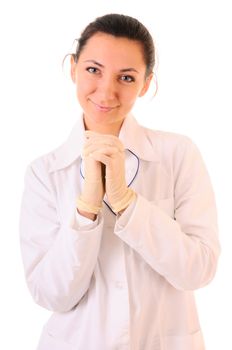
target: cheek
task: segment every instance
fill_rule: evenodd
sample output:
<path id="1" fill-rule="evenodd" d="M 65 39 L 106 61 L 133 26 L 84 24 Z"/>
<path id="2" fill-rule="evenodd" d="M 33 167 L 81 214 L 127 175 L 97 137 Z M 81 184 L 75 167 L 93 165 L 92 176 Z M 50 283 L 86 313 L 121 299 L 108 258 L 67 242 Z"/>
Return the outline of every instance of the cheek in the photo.
<path id="1" fill-rule="evenodd" d="M 123 99 L 126 105 L 127 103 L 128 105 L 133 104 L 136 100 L 139 94 L 139 93 L 138 89 L 128 89 L 128 91 L 125 91 L 123 95 L 122 96 Z"/>
<path id="2" fill-rule="evenodd" d="M 88 82 L 87 82 L 84 80 L 78 79 L 80 80 L 77 80 L 76 88 L 77 94 L 79 98 L 82 98 L 87 95 L 93 91 L 93 85 Z"/>
<path id="3" fill-rule="evenodd" d="M 77 90 L 79 86 L 81 90 L 84 91 L 88 90 L 88 88 L 90 88 L 93 84 L 92 78 L 91 80 L 89 76 L 90 75 L 88 75 L 84 72 L 79 72 L 81 73 L 77 74 L 76 84 L 77 88 Z"/>

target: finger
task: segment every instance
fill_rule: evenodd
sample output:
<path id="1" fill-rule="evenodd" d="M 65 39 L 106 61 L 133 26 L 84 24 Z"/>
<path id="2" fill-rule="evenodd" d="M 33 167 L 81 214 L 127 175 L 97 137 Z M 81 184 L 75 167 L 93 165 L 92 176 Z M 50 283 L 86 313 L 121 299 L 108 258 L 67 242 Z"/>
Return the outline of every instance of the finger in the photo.
<path id="1" fill-rule="evenodd" d="M 91 144 L 100 144 L 111 145 L 117 147 L 120 151 L 124 151 L 124 146 L 120 140 L 116 137 L 112 137 L 114 138 L 110 137 L 115 135 L 111 135 L 105 136 L 107 135 L 102 135 L 99 137 L 100 136 L 94 137 L 92 137 L 86 140 L 85 145 L 86 146 L 90 145 Z"/>
<path id="2" fill-rule="evenodd" d="M 91 130 L 87 130 L 84 132 L 86 137 L 90 138 L 91 137 L 106 137 L 114 139 L 118 139 L 118 137 L 114 135 L 110 134 L 105 134 L 99 133 Z"/>
<path id="3" fill-rule="evenodd" d="M 112 160 L 110 159 L 112 158 L 102 153 L 100 153 L 97 151 L 94 152 L 89 155 L 89 156 L 97 161 L 98 161 L 106 165 L 107 166 L 109 166 L 110 165 Z"/>
<path id="4" fill-rule="evenodd" d="M 88 130 L 86 131 L 85 132 L 85 138 L 87 139 L 91 139 L 103 136 L 104 135 L 93 131 Z"/>
<path id="5" fill-rule="evenodd" d="M 118 137 L 114 135 L 110 134 L 104 134 L 100 133 L 90 130 L 86 130 L 85 132 L 85 136 L 88 137 L 108 137 L 118 139 Z"/>
<path id="6" fill-rule="evenodd" d="M 111 140 L 113 143 L 118 142 L 122 143 L 121 142 L 117 136 L 109 134 L 103 134 L 97 133 L 90 131 L 86 131 L 88 132 L 85 132 L 86 139 L 98 139 L 103 140 L 103 139 L 107 140 Z"/>
<path id="7" fill-rule="evenodd" d="M 114 146 L 106 145 L 98 145 L 92 144 L 83 149 L 83 154 L 84 156 L 88 156 L 89 154 L 93 152 L 98 151 L 101 153 L 104 153 L 108 155 L 114 154 L 120 152 L 118 148 Z"/>
<path id="8" fill-rule="evenodd" d="M 84 147 L 89 147 L 87 146 L 94 144 L 99 145 L 103 144 L 101 145 L 110 145 L 115 146 L 115 142 L 112 141 L 112 140 L 101 138 L 102 139 L 98 138 L 92 138 L 94 139 L 90 139 L 86 140 Z"/>

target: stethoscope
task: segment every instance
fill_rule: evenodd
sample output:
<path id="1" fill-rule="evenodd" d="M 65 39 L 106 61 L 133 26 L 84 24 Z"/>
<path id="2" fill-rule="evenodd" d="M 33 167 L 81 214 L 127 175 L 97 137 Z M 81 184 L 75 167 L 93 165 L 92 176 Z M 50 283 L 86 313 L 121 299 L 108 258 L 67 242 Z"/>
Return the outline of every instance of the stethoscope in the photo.
<path id="1" fill-rule="evenodd" d="M 127 186 L 130 187 L 131 183 L 132 184 L 136 177 L 138 173 L 140 165 L 140 162 L 138 157 L 135 153 L 128 149 L 124 149 L 130 152 L 135 158 L 137 162 L 136 166 L 136 170 L 134 175 L 132 179 Z M 113 213 L 116 217 L 117 213 L 115 213 L 107 202 L 103 199 L 104 204 L 105 204 L 112 213 Z M 84 176 L 82 170 L 82 160 L 81 158 L 80 170 L 80 174 L 83 179 L 84 179 Z"/>

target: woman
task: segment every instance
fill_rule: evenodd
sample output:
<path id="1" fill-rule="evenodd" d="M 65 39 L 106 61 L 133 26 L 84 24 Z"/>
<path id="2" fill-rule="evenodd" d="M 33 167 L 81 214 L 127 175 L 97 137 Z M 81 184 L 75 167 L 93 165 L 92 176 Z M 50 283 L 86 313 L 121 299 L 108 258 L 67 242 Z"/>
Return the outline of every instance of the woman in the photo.
<path id="1" fill-rule="evenodd" d="M 194 290 L 206 285 L 214 278 L 220 249 L 218 240 L 217 217 L 214 195 L 209 176 L 198 148 L 187 136 L 163 131 L 156 131 L 140 126 L 130 113 L 135 101 L 146 93 L 152 80 L 155 54 L 152 38 L 146 28 L 135 19 L 128 16 L 112 14 L 98 18 L 87 26 L 78 42 L 76 53 L 71 55 L 71 78 L 75 85 L 77 98 L 83 111 L 66 142 L 53 151 L 32 161 L 28 166 L 25 176 L 25 187 L 22 200 L 20 223 L 21 245 L 27 283 L 35 302 L 53 312 L 42 333 L 37 350 L 107 350 L 111 349 L 152 350 L 204 350 L 204 344 L 194 299 Z"/>

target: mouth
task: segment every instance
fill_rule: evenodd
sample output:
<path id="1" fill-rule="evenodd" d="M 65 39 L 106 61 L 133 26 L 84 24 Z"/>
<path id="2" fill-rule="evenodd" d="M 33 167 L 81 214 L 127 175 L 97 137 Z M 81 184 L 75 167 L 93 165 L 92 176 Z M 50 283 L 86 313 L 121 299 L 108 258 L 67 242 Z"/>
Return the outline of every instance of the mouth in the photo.
<path id="1" fill-rule="evenodd" d="M 108 112 L 116 108 L 117 108 L 117 106 L 113 107 L 107 106 L 103 106 L 96 103 L 91 100 L 90 100 L 94 105 L 97 109 L 98 110 L 104 112 Z"/>

